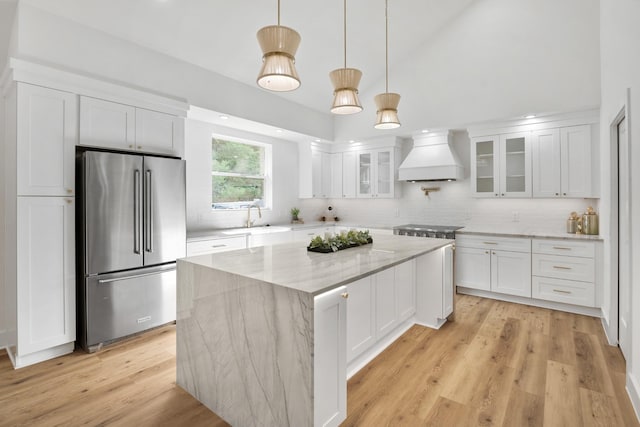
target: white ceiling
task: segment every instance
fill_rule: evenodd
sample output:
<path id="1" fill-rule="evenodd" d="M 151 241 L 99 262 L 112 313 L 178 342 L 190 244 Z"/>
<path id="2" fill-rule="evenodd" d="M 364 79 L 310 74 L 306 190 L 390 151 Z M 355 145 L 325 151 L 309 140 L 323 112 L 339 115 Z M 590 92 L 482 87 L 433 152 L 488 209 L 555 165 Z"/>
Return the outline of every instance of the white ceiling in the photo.
<path id="1" fill-rule="evenodd" d="M 255 35 L 261 27 L 275 24 L 277 20 L 277 1 L 252 0 L 57 0 L 20 0 L 50 12 L 148 48 L 199 66 L 247 84 L 254 85 L 261 61 L 261 53 Z M 302 41 L 295 60 L 303 84 L 298 90 L 278 95 L 292 101 L 326 113 L 332 101 L 332 88 L 328 75 L 332 69 L 343 67 L 342 0 L 304 1 L 281 0 L 281 24 L 296 29 L 301 35 Z M 437 34 L 438 30 L 457 17 L 473 0 L 389 0 L 389 32 L 390 90 L 393 91 L 394 63 L 399 63 L 421 45 Z M 348 5 L 348 52 L 347 65 L 362 70 L 361 93 L 384 78 L 384 0 L 349 0 Z"/>

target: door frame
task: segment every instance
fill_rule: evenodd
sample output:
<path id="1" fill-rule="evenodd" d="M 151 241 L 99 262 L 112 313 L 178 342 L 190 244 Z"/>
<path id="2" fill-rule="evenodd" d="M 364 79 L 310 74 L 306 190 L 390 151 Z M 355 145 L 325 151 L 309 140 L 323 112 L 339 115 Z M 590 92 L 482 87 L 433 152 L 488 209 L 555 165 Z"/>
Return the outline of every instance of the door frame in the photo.
<path id="1" fill-rule="evenodd" d="M 619 155 L 618 148 L 620 143 L 618 140 L 618 126 L 623 119 L 627 118 L 627 129 L 629 129 L 629 119 L 630 87 L 625 90 L 624 102 L 618 112 L 609 122 L 610 160 L 610 182 L 611 206 L 609 231 L 610 243 L 610 263 L 611 267 L 610 278 L 610 299 L 608 328 L 606 328 L 609 343 L 613 345 L 618 345 L 619 323 L 619 203 L 619 187 L 618 183 L 619 163 Z M 629 288 L 629 300 L 632 301 L 633 287 Z M 628 170 L 631 171 L 631 159 L 629 155 L 628 163 L 629 161 Z M 629 132 L 627 132 L 627 144 L 630 146 Z M 629 345 L 632 345 L 632 336 L 628 336 Z M 634 279 L 630 276 L 632 283 Z"/>

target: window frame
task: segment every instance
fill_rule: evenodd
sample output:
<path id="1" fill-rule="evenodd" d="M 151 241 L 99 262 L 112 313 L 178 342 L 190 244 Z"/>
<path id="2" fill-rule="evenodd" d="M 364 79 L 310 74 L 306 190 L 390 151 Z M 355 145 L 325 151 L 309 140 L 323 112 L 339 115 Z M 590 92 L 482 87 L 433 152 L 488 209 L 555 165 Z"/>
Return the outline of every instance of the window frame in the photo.
<path id="1" fill-rule="evenodd" d="M 263 210 L 272 210 L 272 188 L 273 182 L 272 178 L 273 160 L 272 151 L 273 149 L 272 144 L 245 138 L 221 134 L 212 134 L 209 148 L 210 152 L 209 159 L 212 159 L 213 145 L 214 140 L 222 140 L 230 142 L 260 147 L 264 149 L 264 176 L 256 175 L 243 174 L 224 172 L 215 172 L 212 167 L 211 160 L 209 160 L 210 181 L 210 185 L 213 186 L 213 176 L 224 176 L 243 177 L 255 179 L 263 179 L 263 206 L 259 207 Z M 211 186 L 210 197 L 210 209 L 214 212 L 226 212 L 243 211 L 248 209 L 244 207 L 240 208 L 214 209 L 213 190 Z"/>

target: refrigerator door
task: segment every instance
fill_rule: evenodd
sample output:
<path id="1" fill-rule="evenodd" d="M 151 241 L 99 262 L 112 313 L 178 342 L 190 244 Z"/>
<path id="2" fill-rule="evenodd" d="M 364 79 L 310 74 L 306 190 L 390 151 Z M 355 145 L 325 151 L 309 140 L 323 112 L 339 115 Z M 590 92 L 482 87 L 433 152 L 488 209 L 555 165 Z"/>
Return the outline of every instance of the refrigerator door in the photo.
<path id="1" fill-rule="evenodd" d="M 85 259 L 85 274 L 95 274 L 141 267 L 143 263 L 142 236 L 142 211 L 141 207 L 142 193 L 143 157 L 139 156 L 102 152 L 88 151 L 83 154 L 84 189 Z"/>
<path id="2" fill-rule="evenodd" d="M 185 189 L 185 164 L 184 160 L 146 156 L 144 160 L 144 210 L 143 233 L 144 266 L 171 262 L 186 256 L 186 212 Z"/>
<path id="3" fill-rule="evenodd" d="M 145 268 L 124 272 L 93 276 L 85 279 L 85 298 L 86 310 L 84 314 L 86 329 L 81 335 L 86 341 L 81 343 L 85 350 L 96 350 L 104 343 L 157 326 L 174 321 L 176 317 L 176 267 L 174 263 L 157 267 Z"/>

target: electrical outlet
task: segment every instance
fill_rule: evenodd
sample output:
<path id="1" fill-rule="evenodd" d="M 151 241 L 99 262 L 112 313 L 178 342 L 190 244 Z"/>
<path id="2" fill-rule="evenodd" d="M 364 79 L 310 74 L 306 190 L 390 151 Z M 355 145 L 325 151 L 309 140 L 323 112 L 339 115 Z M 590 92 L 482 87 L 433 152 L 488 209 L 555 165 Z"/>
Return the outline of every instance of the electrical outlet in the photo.
<path id="1" fill-rule="evenodd" d="M 519 222 L 519 213 L 518 211 L 514 211 L 513 213 L 512 211 L 512 221 L 515 222 Z"/>

